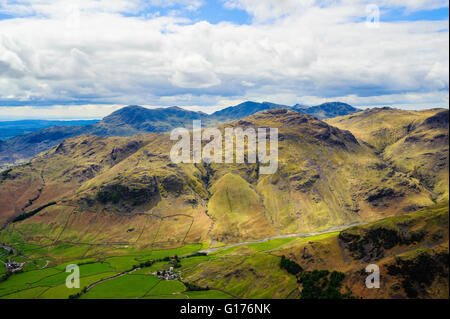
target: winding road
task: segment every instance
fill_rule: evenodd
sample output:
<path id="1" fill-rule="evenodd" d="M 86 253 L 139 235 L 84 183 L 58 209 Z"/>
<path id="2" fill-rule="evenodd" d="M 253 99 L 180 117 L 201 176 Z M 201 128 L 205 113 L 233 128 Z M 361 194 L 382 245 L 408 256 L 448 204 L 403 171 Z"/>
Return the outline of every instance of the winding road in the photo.
<path id="1" fill-rule="evenodd" d="M 270 237 L 255 241 L 250 241 L 233 244 L 217 247 L 199 251 L 200 253 L 204 253 L 208 254 L 216 252 L 219 250 L 236 247 L 251 244 L 256 244 L 265 242 L 276 239 L 291 238 L 297 237 L 302 238 L 310 237 L 325 234 L 342 230 L 353 226 L 364 225 L 368 223 L 353 223 L 349 224 L 340 226 L 332 227 L 326 230 L 312 233 L 301 233 L 293 234 L 281 235 Z"/>

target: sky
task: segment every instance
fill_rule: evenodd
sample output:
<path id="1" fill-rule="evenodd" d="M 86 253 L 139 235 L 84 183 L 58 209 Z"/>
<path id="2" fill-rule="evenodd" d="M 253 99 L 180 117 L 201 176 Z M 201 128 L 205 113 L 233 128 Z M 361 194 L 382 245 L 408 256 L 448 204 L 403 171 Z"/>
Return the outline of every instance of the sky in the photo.
<path id="1" fill-rule="evenodd" d="M 146 0 L 0 0 L 0 120 L 33 118 L 70 119 L 101 118 L 126 105 L 141 105 L 149 107 L 177 106 L 208 113 L 249 100 L 290 105 L 298 104 L 315 105 L 330 101 L 342 101 L 361 108 L 387 105 L 407 109 L 449 107 L 449 1 L 431 0 Z"/>

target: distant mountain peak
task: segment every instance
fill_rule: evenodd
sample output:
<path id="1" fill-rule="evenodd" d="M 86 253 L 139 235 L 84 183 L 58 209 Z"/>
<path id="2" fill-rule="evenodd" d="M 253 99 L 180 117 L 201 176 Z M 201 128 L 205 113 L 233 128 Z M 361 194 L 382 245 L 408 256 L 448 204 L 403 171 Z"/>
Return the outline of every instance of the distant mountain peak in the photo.
<path id="1" fill-rule="evenodd" d="M 178 106 L 173 106 L 166 108 L 169 110 L 174 110 L 185 111 L 189 111 L 187 110 L 186 110 Z"/>
<path id="2" fill-rule="evenodd" d="M 315 106 L 306 107 L 302 106 L 294 106 L 293 109 L 303 113 L 311 115 L 316 117 L 320 119 L 330 118 L 334 117 L 347 115 L 355 113 L 362 111 L 362 110 L 356 108 L 346 103 L 340 102 L 328 102 Z"/>
<path id="3" fill-rule="evenodd" d="M 118 111 L 131 110 L 143 110 L 148 109 L 142 106 L 136 105 L 128 105 L 130 106 L 126 106 L 118 110 Z"/>
<path id="4" fill-rule="evenodd" d="M 58 144 L 64 139 L 82 134 L 89 134 L 103 136 L 129 136 L 140 134 L 159 132 L 167 132 L 178 127 L 192 128 L 192 120 L 202 120 L 204 126 L 215 125 L 242 119 L 262 111 L 283 109 L 302 113 L 320 119 L 350 114 L 361 111 L 347 104 L 338 102 L 326 103 L 316 107 L 300 108 L 267 102 L 246 101 L 238 105 L 221 110 L 209 115 L 205 113 L 187 110 L 177 106 L 162 108 L 148 108 L 137 105 L 126 106 L 105 117 L 101 122 L 85 126 L 67 127 L 53 127 L 40 130 L 28 135 L 14 137 L 1 145 L 0 163 L 12 163 L 18 158 L 29 158 Z"/>

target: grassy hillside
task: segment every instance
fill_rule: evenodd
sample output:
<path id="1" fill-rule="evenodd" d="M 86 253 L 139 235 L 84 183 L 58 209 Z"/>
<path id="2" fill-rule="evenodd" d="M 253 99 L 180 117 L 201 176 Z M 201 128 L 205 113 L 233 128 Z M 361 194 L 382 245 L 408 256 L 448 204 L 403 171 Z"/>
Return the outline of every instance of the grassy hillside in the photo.
<path id="1" fill-rule="evenodd" d="M 228 173 L 219 179 L 211 188 L 211 197 L 208 203 L 208 212 L 214 221 L 214 225 L 211 232 L 211 236 L 216 240 L 220 242 L 227 242 L 240 241 L 243 239 L 256 239 L 276 234 L 272 224 L 265 218 L 263 202 L 260 196 L 247 181 L 240 176 L 232 173 Z"/>
<path id="2" fill-rule="evenodd" d="M 303 240 L 296 240 L 284 246 L 282 250 L 275 253 L 278 255 L 284 255 L 295 261 L 306 271 L 319 270 L 335 270 L 345 274 L 344 286 L 348 286 L 355 297 L 370 298 L 448 298 L 448 273 L 449 207 L 447 202 L 421 211 L 405 215 L 387 218 L 376 222 L 361 226 L 356 226 L 343 231 L 339 234 L 317 239 Z M 365 271 L 365 267 L 370 264 L 375 264 L 380 267 L 381 275 L 381 284 L 380 289 L 366 289 L 365 280 L 368 275 Z"/>
<path id="3" fill-rule="evenodd" d="M 0 249 L 0 259 L 4 262 L 10 259 L 25 263 L 24 273 L 11 275 L 0 285 L 0 297 L 11 298 L 69 296 L 60 279 L 64 263 L 94 264 L 94 271 L 87 270 L 85 282 L 92 289 L 76 291 L 79 298 L 116 297 L 107 291 L 116 291 L 118 296 L 130 298 L 189 298 L 202 297 L 295 298 L 315 295 L 349 297 L 344 288 L 348 286 L 356 297 L 440 297 L 447 283 L 440 278 L 446 271 L 442 263 L 446 248 L 448 257 L 448 203 L 425 210 L 434 205 L 439 187 L 448 176 L 448 165 L 430 177 L 431 185 L 423 182 L 429 179 L 411 173 L 393 159 L 389 160 L 353 135 L 310 116 L 287 110 L 269 110 L 222 126 L 247 128 L 274 127 L 279 128 L 279 169 L 274 175 L 260 175 L 257 164 L 173 164 L 169 156 L 173 143 L 168 135 L 159 133 L 129 137 L 106 138 L 86 135 L 68 139 L 24 165 L 13 168 L 0 174 L 0 242 L 16 249 L 12 255 Z M 433 144 L 435 153 L 449 154 L 440 135 L 445 118 L 426 118 L 409 134 L 424 135 L 417 145 L 422 153 Z M 383 276 L 389 279 L 385 290 L 366 291 L 360 276 L 368 263 L 379 263 Z M 160 285 L 154 276 L 156 271 L 167 270 L 174 255 L 181 256 L 179 284 Z M 435 276 L 414 279 L 411 287 L 403 283 L 412 276 L 410 270 L 425 264 L 433 266 Z M 282 255 L 295 262 L 305 271 L 300 275 L 279 267 Z M 329 230 L 308 238 L 281 238 L 260 242 L 256 240 L 288 234 L 308 234 Z M 322 292 L 309 284 L 314 276 L 333 284 Z M 413 143 L 406 137 L 385 149 L 386 154 L 401 148 L 402 143 Z M 371 223 L 336 232 L 336 228 L 362 222 Z M 212 247 L 219 248 L 209 255 L 195 253 Z M 137 291 L 128 286 L 135 281 L 143 283 Z M 243 245 L 226 247 L 237 242 Z M 191 290 L 196 286 L 206 290 Z"/>
<path id="4" fill-rule="evenodd" d="M 220 125 L 226 122 L 240 119 L 264 110 L 284 108 L 315 116 L 322 119 L 356 112 L 360 111 L 344 103 L 334 102 L 308 108 L 299 106 L 292 107 L 265 102 L 261 103 L 248 101 L 241 104 L 218 111 L 211 115 L 201 112 L 195 112 L 176 107 L 150 109 L 134 105 L 125 107 L 114 112 L 99 122 L 95 121 L 91 123 L 80 121 L 72 121 L 73 126 L 67 126 L 65 122 L 56 123 L 51 126 L 50 122 L 41 121 L 45 128 L 39 130 L 35 129 L 30 133 L 23 131 L 21 135 L 17 134 L 3 143 L 1 134 L 2 124 L 0 121 L 0 170 L 29 160 L 36 155 L 47 150 L 60 143 L 65 139 L 85 134 L 89 134 L 101 136 L 132 136 L 138 134 L 146 134 L 156 132 L 166 132 L 179 127 L 192 128 L 192 120 L 201 120 L 205 126 Z M 20 131 L 21 122 L 12 125 Z M 8 131 L 14 128 L 9 127 Z"/>
<path id="5" fill-rule="evenodd" d="M 446 110 L 428 118 L 413 131 L 395 143 L 387 147 L 383 155 L 386 160 L 392 162 L 399 170 L 409 173 L 420 181 L 427 187 L 434 192 L 435 198 L 440 201 L 449 199 L 449 146 L 449 137 L 448 133 L 449 127 L 449 111 Z"/>
<path id="6" fill-rule="evenodd" d="M 420 111 L 409 111 L 385 107 L 370 109 L 359 113 L 328 119 L 325 121 L 329 124 L 345 130 L 349 130 L 359 139 L 366 142 L 375 148 L 379 152 L 383 151 L 386 147 L 398 141 L 419 126 L 427 118 L 434 115 L 443 109 L 436 109 Z"/>
<path id="7" fill-rule="evenodd" d="M 328 123 L 337 127 L 351 131 L 357 138 L 369 144 L 378 152 L 380 157 L 397 171 L 405 173 L 418 180 L 432 193 L 434 200 L 441 201 L 448 200 L 449 185 L 448 172 L 449 153 L 448 144 L 449 114 L 448 110 L 438 109 L 419 111 L 408 111 L 386 108 L 368 110 L 357 114 L 327 120 Z"/>
<path id="8" fill-rule="evenodd" d="M 352 227 L 340 232 L 334 232 L 302 238 L 286 238 L 222 249 L 208 255 L 194 253 L 202 249 L 202 245 L 189 245 L 176 249 L 163 250 L 151 249 L 137 249 L 132 245 L 123 246 L 105 243 L 95 247 L 63 243 L 44 245 L 16 244 L 17 254 L 7 257 L 17 260 L 26 260 L 29 264 L 23 273 L 12 275 L 0 284 L 0 298 L 68 298 L 75 295 L 79 298 L 164 298 L 169 299 L 222 298 L 308 298 L 313 292 L 318 296 L 369 298 L 448 298 L 448 202 L 414 213 L 384 219 L 370 224 Z M 80 265 L 81 289 L 67 289 L 64 282 L 66 277 L 65 268 L 70 262 Z M 364 270 L 369 263 L 379 265 L 381 272 L 381 289 L 367 289 L 364 283 L 367 276 Z M 157 272 L 167 270 L 175 265 L 171 256 L 179 256 L 177 272 L 180 276 L 179 280 L 167 281 L 156 278 Z M 307 278 L 319 277 L 324 286 L 311 285 Z M 294 261 L 299 267 L 286 267 Z M 4 252 L 0 252 L 0 260 L 5 259 Z M 284 255 L 290 262 L 282 262 Z"/>
<path id="9" fill-rule="evenodd" d="M 244 121 L 233 122 L 229 126 L 254 127 L 279 127 L 279 169 L 275 175 L 259 175 L 256 164 L 172 164 L 168 155 L 173 144 L 165 133 L 125 138 L 107 138 L 84 136 L 68 140 L 33 160 L 29 165 L 16 168 L 6 174 L 0 188 L 4 205 L 0 215 L 4 224 L 19 215 L 53 202 L 58 204 L 14 225 L 18 230 L 26 225 L 45 225 L 51 221 L 54 210 L 72 211 L 66 219 L 61 219 L 59 225 L 52 223 L 52 227 L 65 230 L 55 240 L 69 240 L 73 242 L 137 242 L 142 246 L 176 247 L 185 243 L 199 242 L 216 243 L 231 243 L 283 234 L 317 231 L 361 221 L 369 221 L 414 210 L 432 204 L 430 192 L 404 173 L 392 171 L 369 147 L 359 143 L 349 132 L 342 131 L 312 117 L 285 110 L 271 110 L 249 117 Z M 24 234 L 31 238 L 35 232 L 28 230 Z"/>

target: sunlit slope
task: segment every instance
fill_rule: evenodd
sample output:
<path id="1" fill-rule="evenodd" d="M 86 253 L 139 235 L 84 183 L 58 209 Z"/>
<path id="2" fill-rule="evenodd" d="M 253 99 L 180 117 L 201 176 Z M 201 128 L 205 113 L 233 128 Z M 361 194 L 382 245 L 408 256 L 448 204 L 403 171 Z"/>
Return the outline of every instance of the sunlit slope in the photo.
<path id="1" fill-rule="evenodd" d="M 208 208 L 210 215 L 215 221 L 211 234 L 214 239 L 220 242 L 230 242 L 246 239 L 256 239 L 275 235 L 275 230 L 272 223 L 266 217 L 262 198 L 250 183 L 237 174 L 229 173 L 222 177 L 215 183 L 211 189 L 212 196 L 209 201 Z"/>
<path id="2" fill-rule="evenodd" d="M 325 120 L 329 124 L 342 129 L 351 131 L 357 138 L 373 146 L 376 150 L 380 152 L 386 147 L 398 141 L 416 128 L 426 119 L 444 109 L 436 109 L 420 111 L 409 111 L 385 107 L 379 108 L 369 109 L 363 112 Z"/>
<path id="3" fill-rule="evenodd" d="M 448 249 L 449 233 L 448 227 L 449 217 L 449 209 L 448 202 L 440 204 L 411 214 L 387 218 L 383 220 L 365 225 L 352 227 L 337 234 L 322 235 L 317 238 L 298 239 L 284 246 L 275 255 L 284 255 L 295 261 L 305 270 L 336 270 L 346 274 L 344 286 L 348 286 L 356 297 L 373 298 L 448 298 L 448 263 L 449 253 Z M 368 289 L 365 285 L 365 280 L 368 275 L 364 269 L 370 264 L 378 264 L 381 274 L 380 289 Z"/>
<path id="4" fill-rule="evenodd" d="M 404 172 L 408 172 L 413 176 L 418 179 L 426 186 L 434 192 L 436 199 L 441 200 L 448 200 L 449 196 L 449 111 L 446 110 L 428 118 L 413 131 L 406 136 L 395 143 L 387 147 L 383 155 L 387 160 L 391 162 L 400 170 Z"/>
<path id="5" fill-rule="evenodd" d="M 211 181 L 214 183 L 230 172 L 237 174 L 250 183 L 259 195 L 266 218 L 279 234 L 314 231 L 355 222 L 377 219 L 383 216 L 401 213 L 432 204 L 429 193 L 419 185 L 417 180 L 409 178 L 403 173 L 395 172 L 380 160 L 369 147 L 359 143 L 351 133 L 337 129 L 309 116 L 283 110 L 273 110 L 256 114 L 241 121 L 232 122 L 231 126 L 250 127 L 279 127 L 279 169 L 274 175 L 257 175 L 256 165 L 211 165 Z M 228 184 L 221 181 L 221 189 L 239 188 L 244 184 L 229 178 Z M 209 213 L 214 217 L 214 207 L 210 207 Z"/>
<path id="6" fill-rule="evenodd" d="M 419 181 L 432 192 L 435 200 L 448 200 L 449 172 L 448 168 L 449 156 L 448 140 L 449 120 L 449 110 L 437 109 L 421 111 L 409 111 L 386 108 L 368 110 L 357 114 L 326 120 L 330 124 L 351 131 L 356 137 L 372 146 L 379 152 L 379 156 L 398 171 L 408 174 Z"/>
<path id="7" fill-rule="evenodd" d="M 169 156 L 174 141 L 170 141 L 168 134 L 154 134 L 123 138 L 103 138 L 92 136 L 83 136 L 67 140 L 60 145 L 34 159 L 30 165 L 13 169 L 3 178 L 0 187 L 5 205 L 0 209 L 3 223 L 20 214 L 53 202 L 55 204 L 22 221 L 17 222 L 2 235 L 3 242 L 16 241 L 46 243 L 68 242 L 72 243 L 133 245 L 139 248 L 172 248 L 191 243 L 232 243 L 269 237 L 274 235 L 316 231 L 357 222 L 376 220 L 387 216 L 406 213 L 433 204 L 430 192 L 419 184 L 419 180 L 391 168 L 378 157 L 371 148 L 357 141 L 351 133 L 331 126 L 310 116 L 287 110 L 271 110 L 231 123 L 227 127 L 266 127 L 279 128 L 279 169 L 274 175 L 259 175 L 258 164 L 173 164 Z M 31 198 L 32 204 L 25 206 Z"/>
<path id="8" fill-rule="evenodd" d="M 141 248 L 175 246 L 191 242 L 207 242 L 206 235 L 211 226 L 211 220 L 206 214 L 206 206 L 204 199 L 208 197 L 200 178 L 201 173 L 193 171 L 194 165 L 173 165 L 166 152 L 170 150 L 169 137 L 161 134 L 136 137 L 134 139 L 146 138 L 146 142 L 140 144 L 130 155 L 127 148 L 120 148 L 118 142 L 130 139 L 112 138 L 110 146 L 116 151 L 115 164 L 92 175 L 86 176 L 86 180 L 75 185 L 70 194 L 59 198 L 57 204 L 22 222 L 13 225 L 18 234 L 26 234 L 27 238 L 40 243 L 39 233 L 46 233 L 41 231 L 33 232 L 33 225 L 40 224 L 37 228 L 51 226 L 57 228 L 50 241 L 66 241 L 83 244 L 132 244 Z M 51 150 L 48 155 L 56 160 L 54 166 L 69 164 L 66 171 L 73 165 L 69 162 L 57 160 L 50 154 L 56 150 Z M 65 207 L 72 208 L 64 219 L 56 218 Z M 98 162 L 102 162 L 112 156 L 110 151 Z M 67 140 L 64 144 L 72 145 L 73 140 Z M 126 159 L 118 160 L 127 152 Z M 89 139 L 99 139 L 90 135 Z M 100 141 L 107 141 L 102 137 Z M 23 233 L 20 229 L 26 229 Z"/>
<path id="9" fill-rule="evenodd" d="M 58 201 L 65 197 L 73 196 L 74 191 L 84 183 L 98 174 L 112 167 L 147 143 L 151 136 L 138 136 L 131 138 L 108 138 L 82 135 L 65 141 L 58 146 L 38 156 L 27 164 L 3 172 L 0 176 L 0 225 L 24 212 L 28 212 L 54 201 Z"/>

